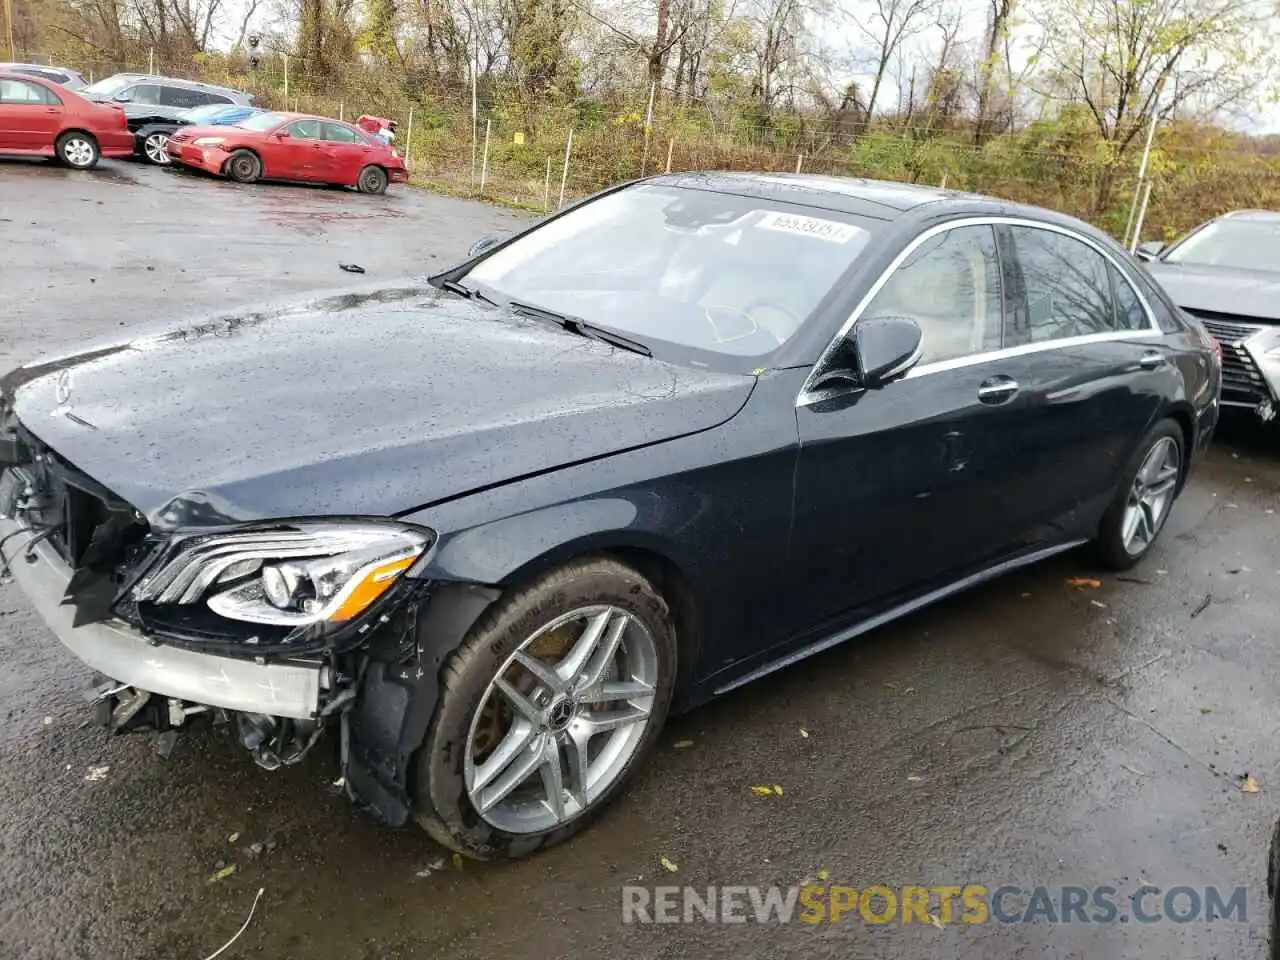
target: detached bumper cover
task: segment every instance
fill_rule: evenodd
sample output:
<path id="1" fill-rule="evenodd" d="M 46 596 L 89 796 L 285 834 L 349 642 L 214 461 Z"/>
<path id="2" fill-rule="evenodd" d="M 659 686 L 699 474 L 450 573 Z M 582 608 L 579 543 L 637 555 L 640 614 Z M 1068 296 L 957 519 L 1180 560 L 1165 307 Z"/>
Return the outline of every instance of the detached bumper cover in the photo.
<path id="1" fill-rule="evenodd" d="M 58 639 L 83 662 L 116 681 L 163 696 L 233 710 L 306 720 L 318 715 L 323 666 L 306 664 L 266 664 L 212 655 L 151 643 L 140 633 L 118 620 L 73 627 L 73 607 L 61 604 L 72 571 L 46 542 L 38 542 L 32 550 L 36 562 L 26 562 L 28 537 L 18 532 L 25 529 L 11 518 L 0 518 L 0 539 L 16 533 L 2 548 L 15 580 Z"/>

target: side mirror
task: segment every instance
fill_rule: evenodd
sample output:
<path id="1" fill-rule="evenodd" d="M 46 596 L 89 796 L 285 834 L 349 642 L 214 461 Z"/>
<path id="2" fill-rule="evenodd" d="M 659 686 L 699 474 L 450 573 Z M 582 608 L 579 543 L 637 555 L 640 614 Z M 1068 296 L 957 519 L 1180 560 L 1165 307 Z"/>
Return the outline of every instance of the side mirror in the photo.
<path id="1" fill-rule="evenodd" d="M 473 243 L 467 254 L 467 259 L 470 259 L 506 240 L 512 235 L 510 231 L 503 231 L 491 234 L 482 237 Z"/>
<path id="2" fill-rule="evenodd" d="M 1138 259 L 1146 261 L 1156 259 L 1161 252 L 1165 249 L 1165 243 L 1158 241 L 1148 241 L 1138 245 L 1135 252 Z"/>
<path id="3" fill-rule="evenodd" d="M 853 338 L 861 384 L 868 389 L 880 388 L 904 375 L 921 359 L 922 331 L 915 321 L 904 317 L 890 316 L 860 320 L 854 328 Z"/>
<path id="4" fill-rule="evenodd" d="M 124 91 L 114 95 L 112 98 L 113 102 L 128 103 L 132 101 L 128 91 Z"/>
<path id="5" fill-rule="evenodd" d="M 290 132 L 286 130 L 280 130 L 273 134 L 274 138 L 280 140 L 289 139 L 291 136 Z"/>

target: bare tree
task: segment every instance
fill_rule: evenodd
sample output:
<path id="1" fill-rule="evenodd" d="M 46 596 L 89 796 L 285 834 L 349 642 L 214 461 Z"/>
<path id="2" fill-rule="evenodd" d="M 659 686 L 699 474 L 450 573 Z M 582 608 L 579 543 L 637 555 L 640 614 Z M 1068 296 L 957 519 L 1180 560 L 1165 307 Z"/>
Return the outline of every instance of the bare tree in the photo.
<path id="1" fill-rule="evenodd" d="M 868 120 L 873 116 L 889 66 L 905 41 L 927 27 L 934 18 L 939 0 L 871 0 L 874 10 L 862 19 L 854 19 L 858 27 L 872 47 L 872 81 L 866 104 L 866 112 Z"/>

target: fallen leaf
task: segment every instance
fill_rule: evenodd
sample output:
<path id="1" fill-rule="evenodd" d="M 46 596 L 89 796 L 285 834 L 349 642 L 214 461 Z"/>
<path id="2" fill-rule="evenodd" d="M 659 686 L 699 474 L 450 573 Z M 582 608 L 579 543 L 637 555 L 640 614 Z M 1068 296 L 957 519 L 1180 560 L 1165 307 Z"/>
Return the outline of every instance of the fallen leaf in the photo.
<path id="1" fill-rule="evenodd" d="M 776 795 L 781 796 L 784 794 L 783 788 L 779 785 L 774 785 L 773 790 Z"/>
<path id="2" fill-rule="evenodd" d="M 761 796 L 771 796 L 773 793 L 773 788 L 770 786 L 758 785 L 754 785 L 749 788 L 755 794 Z"/>
<path id="3" fill-rule="evenodd" d="M 231 876 L 236 872 L 237 868 L 235 864 L 231 864 L 217 871 L 209 880 L 210 883 L 219 882 L 226 879 Z"/>
<path id="4" fill-rule="evenodd" d="M 1212 713 L 1212 708 L 1204 708 L 1200 708 L 1200 713 L 1203 715 L 1208 715 Z"/>
<path id="5" fill-rule="evenodd" d="M 94 782 L 104 780 L 110 768 L 109 765 L 102 765 L 100 766 L 93 766 L 89 768 L 85 776 L 85 781 Z"/>
<path id="6" fill-rule="evenodd" d="M 910 782 L 923 782 L 924 778 L 920 776 L 916 775 L 908 775 L 906 779 Z"/>
<path id="7" fill-rule="evenodd" d="M 824 866 L 818 870 L 817 875 L 817 880 L 824 882 L 828 879 L 828 871 Z"/>
<path id="8" fill-rule="evenodd" d="M 937 916 L 929 912 L 927 915 L 929 922 L 939 930 L 945 930 L 944 926 Z"/>
<path id="9" fill-rule="evenodd" d="M 1067 579 L 1066 583 L 1071 586 L 1083 588 L 1095 589 L 1101 587 L 1101 581 L 1095 578 L 1081 577 L 1073 577 Z"/>
<path id="10" fill-rule="evenodd" d="M 1252 776 L 1246 776 L 1243 780 L 1240 788 L 1242 792 L 1252 794 L 1261 792 L 1261 788 L 1257 780 Z"/>
<path id="11" fill-rule="evenodd" d="M 452 856 L 452 864 L 455 869 L 461 871 L 464 865 L 464 861 L 461 854 L 455 852 Z"/>
<path id="12" fill-rule="evenodd" d="M 332 782 L 331 786 L 338 789 L 342 789 L 345 785 L 345 776 L 339 776 L 336 780 Z"/>
<path id="13" fill-rule="evenodd" d="M 695 741 L 689 740 L 681 740 L 674 743 L 674 749 L 681 749 L 689 747 L 693 745 Z"/>
<path id="14" fill-rule="evenodd" d="M 677 864 L 664 855 L 660 857 L 660 863 L 665 870 L 672 873 L 678 872 L 679 868 Z"/>
<path id="15" fill-rule="evenodd" d="M 806 729 L 800 727 L 799 733 L 802 738 L 809 738 L 810 734 Z"/>
<path id="16" fill-rule="evenodd" d="M 917 692 L 914 687 L 906 687 L 903 692 L 904 695 L 913 695 Z"/>
<path id="17" fill-rule="evenodd" d="M 1169 572 L 1168 571 L 1163 569 L 1158 569 L 1154 572 L 1158 575 L 1165 575 Z"/>
<path id="18" fill-rule="evenodd" d="M 443 869 L 445 862 L 444 858 L 439 858 L 429 864 L 424 868 L 416 872 L 416 876 L 420 878 L 424 878 L 439 870 Z"/>
<path id="19" fill-rule="evenodd" d="M 233 844 L 238 840 L 240 836 L 239 832 L 234 832 L 229 835 L 228 840 L 228 844 Z"/>
<path id="20" fill-rule="evenodd" d="M 1105 609 L 1107 605 L 1106 604 L 1096 600 L 1091 600 L 1090 603 L 1096 607 Z"/>
<path id="21" fill-rule="evenodd" d="M 883 685 L 889 689 L 897 689 L 899 686 L 898 682 L 890 680 L 891 681 L 885 681 Z"/>

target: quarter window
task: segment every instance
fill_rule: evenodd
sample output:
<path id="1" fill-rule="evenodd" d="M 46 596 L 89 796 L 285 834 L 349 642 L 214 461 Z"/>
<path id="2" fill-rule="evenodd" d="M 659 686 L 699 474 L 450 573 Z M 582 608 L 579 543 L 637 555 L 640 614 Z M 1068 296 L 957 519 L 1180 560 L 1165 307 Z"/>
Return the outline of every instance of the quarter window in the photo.
<path id="1" fill-rule="evenodd" d="M 1113 331 L 1117 329 L 1115 304 L 1112 299 L 1110 265 L 1102 255 L 1083 242 L 1056 232 L 1030 227 L 1015 226 L 1010 229 L 1023 278 L 1027 306 L 1026 329 L 1019 331 L 1020 339 L 1033 343 Z"/>
<path id="2" fill-rule="evenodd" d="M 921 363 L 928 363 L 959 358 L 1001 348 L 1002 331 L 1002 288 L 994 234 L 991 225 L 955 227 L 925 241 L 898 267 L 865 310 L 863 317 L 905 317 L 916 321 L 923 333 Z"/>
<path id="3" fill-rule="evenodd" d="M 1108 269 L 1111 276 L 1114 296 L 1116 327 L 1121 330 L 1141 330 L 1151 328 L 1145 309 L 1132 284 L 1115 266 L 1108 264 Z"/>

